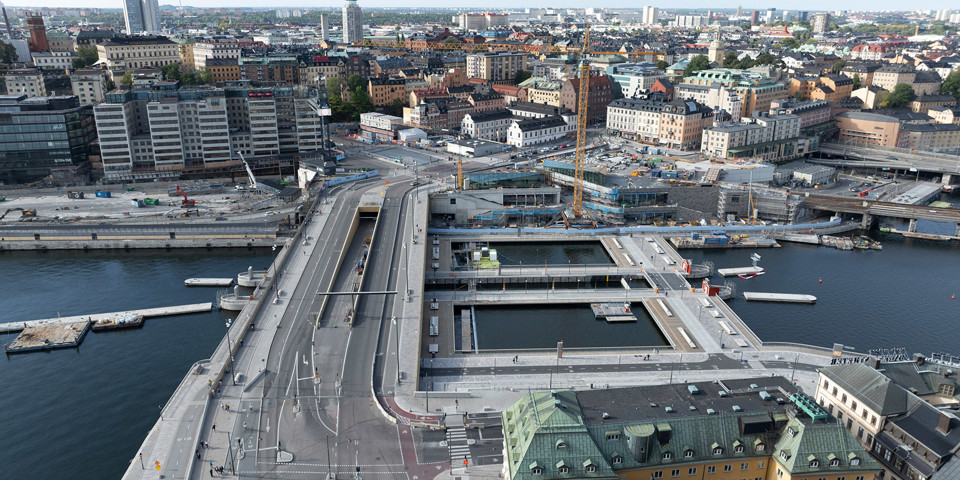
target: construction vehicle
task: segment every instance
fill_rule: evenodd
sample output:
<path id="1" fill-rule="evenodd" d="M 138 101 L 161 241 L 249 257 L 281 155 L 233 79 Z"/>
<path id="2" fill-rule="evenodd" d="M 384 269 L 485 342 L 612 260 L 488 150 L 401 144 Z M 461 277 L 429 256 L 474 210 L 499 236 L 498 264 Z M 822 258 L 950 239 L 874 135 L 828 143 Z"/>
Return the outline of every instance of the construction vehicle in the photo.
<path id="1" fill-rule="evenodd" d="M 13 211 L 17 211 L 21 212 L 21 219 L 27 218 L 31 218 L 36 217 L 36 210 L 32 209 L 27 209 L 17 207 L 8 209 L 0 216 L 0 221 L 8 214 Z"/>
<path id="2" fill-rule="evenodd" d="M 184 200 L 181 203 L 181 207 L 192 207 L 196 205 L 196 201 L 188 198 L 186 193 L 183 191 L 179 185 L 176 185 L 176 192 L 183 196 Z"/>

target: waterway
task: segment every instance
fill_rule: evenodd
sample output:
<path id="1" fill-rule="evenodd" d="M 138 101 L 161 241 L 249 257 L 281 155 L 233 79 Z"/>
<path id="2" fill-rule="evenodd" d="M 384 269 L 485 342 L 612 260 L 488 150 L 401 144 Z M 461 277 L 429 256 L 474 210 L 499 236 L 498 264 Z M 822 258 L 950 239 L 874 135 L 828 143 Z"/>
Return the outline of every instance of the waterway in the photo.
<path id="1" fill-rule="evenodd" d="M 478 345 L 479 349 L 504 349 L 555 348 L 562 339 L 565 348 L 651 346 L 656 347 L 669 345 L 642 304 L 633 304 L 632 310 L 637 318 L 637 322 L 610 323 L 596 319 L 588 304 L 518 305 L 486 306 L 475 306 Z"/>
<path id="2" fill-rule="evenodd" d="M 497 250 L 500 262 L 504 265 L 542 265 L 546 263 L 552 265 L 609 265 L 613 263 L 600 241 L 574 241 L 572 242 L 498 242 L 490 244 L 490 248 Z"/>
<path id="3" fill-rule="evenodd" d="M 874 348 L 904 347 L 910 352 L 929 354 L 933 352 L 960 353 L 955 334 L 957 315 L 960 310 L 960 244 L 903 238 L 897 235 L 876 235 L 883 244 L 883 251 L 842 251 L 826 247 L 782 242 L 783 248 L 756 250 L 763 258 L 758 264 L 767 270 L 765 274 L 749 280 L 732 277 L 740 297 L 729 304 L 762 340 L 769 341 L 789 341 L 830 347 L 834 342 L 852 346 L 861 352 Z M 710 260 L 719 268 L 750 266 L 750 251 L 743 249 L 724 250 L 681 250 L 682 255 L 695 261 Z M 813 294 L 819 299 L 815 305 L 746 302 L 741 295 L 745 291 Z M 718 285 L 732 279 L 715 276 L 711 281 Z"/>
<path id="4" fill-rule="evenodd" d="M 225 312 L 216 312 L 146 320 L 143 329 L 88 334 L 79 348 L 6 356 L 0 364 L 0 464 L 1 478 L 50 479 L 68 477 L 83 480 L 120 478 L 164 405 L 194 361 L 209 357 L 225 333 L 225 321 L 232 317 Z M 0 321 L 4 322 L 213 301 L 217 288 L 185 288 L 182 281 L 191 277 L 231 277 L 252 265 L 256 269 L 268 267 L 274 255 L 269 249 L 213 249 L 209 250 L 175 250 L 7 252 L 0 253 L 0 271 L 4 271 L 4 281 L 0 283 Z M 0 343 L 8 345 L 16 335 L 0 335 Z"/>

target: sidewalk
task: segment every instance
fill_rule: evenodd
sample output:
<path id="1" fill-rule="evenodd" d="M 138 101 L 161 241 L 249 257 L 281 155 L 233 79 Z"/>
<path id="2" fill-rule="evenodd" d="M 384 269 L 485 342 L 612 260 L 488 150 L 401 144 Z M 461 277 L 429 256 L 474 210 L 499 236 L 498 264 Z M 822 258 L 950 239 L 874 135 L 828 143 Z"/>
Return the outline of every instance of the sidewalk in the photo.
<path id="1" fill-rule="evenodd" d="M 272 339 L 263 329 L 275 328 L 286 305 L 281 292 L 281 302 L 274 304 L 269 297 L 273 295 L 268 286 L 255 292 L 262 305 L 254 321 L 250 310 L 245 309 L 237 318 L 210 358 L 196 363 L 185 377 L 164 408 L 160 417 L 132 460 L 123 478 L 131 479 L 187 478 L 207 471 L 211 465 L 218 466 L 226 464 L 228 442 L 235 441 L 232 436 L 241 402 L 248 417 L 250 414 L 249 403 L 255 403 L 254 412 L 259 412 L 259 396 L 243 392 L 243 385 L 233 386 L 232 375 L 238 372 L 244 375 L 243 384 L 249 382 L 257 358 L 265 359 Z M 301 254 L 302 250 L 312 251 L 316 240 L 331 214 L 332 204 L 321 204 L 322 215 L 313 215 L 304 227 L 305 235 L 314 238 L 304 247 L 298 239 L 277 240 L 277 244 L 284 247 L 278 252 L 276 265 L 284 265 L 284 261 L 289 258 L 284 267 L 288 274 L 280 274 L 278 289 L 282 292 L 292 292 L 308 262 L 309 256 Z M 236 363 L 230 373 L 220 377 L 221 372 L 229 368 L 230 348 L 234 349 Z M 209 448 L 201 448 L 200 440 L 209 442 Z M 219 407 L 221 403 L 231 406 L 229 411 Z M 257 327 L 251 331 L 247 330 L 252 321 Z M 146 468 L 140 469 L 140 458 Z M 215 395 L 218 388 L 222 391 L 220 396 Z M 214 424 L 218 427 L 214 435 L 213 429 Z M 248 403 L 246 398 L 256 399 Z"/>

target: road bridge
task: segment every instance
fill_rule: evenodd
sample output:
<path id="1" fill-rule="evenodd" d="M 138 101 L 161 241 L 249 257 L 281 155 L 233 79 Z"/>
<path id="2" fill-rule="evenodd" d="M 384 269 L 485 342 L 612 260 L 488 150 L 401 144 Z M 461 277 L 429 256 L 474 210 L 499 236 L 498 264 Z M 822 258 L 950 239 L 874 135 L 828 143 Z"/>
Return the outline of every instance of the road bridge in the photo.
<path id="1" fill-rule="evenodd" d="M 857 168 L 876 168 L 900 171 L 904 173 L 910 172 L 942 174 L 941 181 L 944 185 L 953 185 L 960 182 L 960 156 L 929 152 L 918 152 L 905 149 L 835 143 L 822 143 L 819 151 L 823 154 L 841 157 L 839 158 L 808 158 L 808 162 L 838 167 Z"/>
<path id="2" fill-rule="evenodd" d="M 803 197 L 803 206 L 810 209 L 847 214 L 862 215 L 861 227 L 865 229 L 870 227 L 874 217 L 883 217 L 903 219 L 909 220 L 908 233 L 916 232 L 916 220 L 924 220 L 957 224 L 956 236 L 960 238 L 960 209 L 948 208 L 940 208 L 916 205 L 907 205 L 883 201 L 825 195 L 809 194 Z"/>

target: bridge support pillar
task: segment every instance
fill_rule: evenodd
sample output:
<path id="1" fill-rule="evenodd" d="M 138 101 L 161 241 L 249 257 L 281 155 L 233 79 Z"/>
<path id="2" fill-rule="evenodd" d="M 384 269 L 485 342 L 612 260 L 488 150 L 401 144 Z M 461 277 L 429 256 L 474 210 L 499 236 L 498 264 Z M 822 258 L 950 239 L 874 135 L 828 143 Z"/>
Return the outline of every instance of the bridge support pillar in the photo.
<path id="1" fill-rule="evenodd" d="M 916 232 L 917 220 L 918 219 L 910 219 L 909 221 L 908 232 Z"/>
<path id="2" fill-rule="evenodd" d="M 869 230 L 872 224 L 873 218 L 873 216 L 867 213 L 864 213 L 861 220 L 860 229 L 863 230 Z"/>
<path id="3" fill-rule="evenodd" d="M 955 236 L 959 238 L 960 238 L 960 223 L 958 223 L 956 227 Z"/>
<path id="4" fill-rule="evenodd" d="M 950 174 L 944 173 L 941 178 L 941 184 L 944 185 L 953 185 L 954 175 Z"/>

